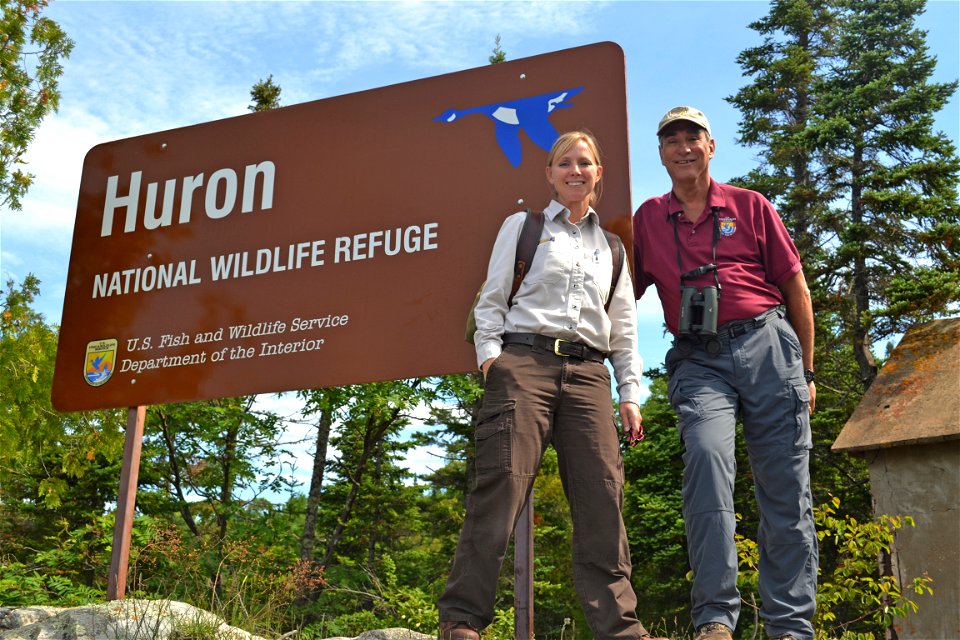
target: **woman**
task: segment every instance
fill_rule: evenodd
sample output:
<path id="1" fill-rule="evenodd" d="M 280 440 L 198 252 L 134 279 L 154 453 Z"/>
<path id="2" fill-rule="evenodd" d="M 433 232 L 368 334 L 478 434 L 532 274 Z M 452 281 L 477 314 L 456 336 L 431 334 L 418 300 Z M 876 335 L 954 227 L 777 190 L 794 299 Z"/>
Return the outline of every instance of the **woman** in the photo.
<path id="1" fill-rule="evenodd" d="M 638 393 L 642 364 L 637 351 L 635 298 L 628 268 L 623 268 L 612 292 L 613 258 L 593 207 L 599 196 L 602 171 L 597 142 L 589 133 L 577 131 L 560 135 L 547 158 L 546 177 L 553 190 L 553 199 L 546 208 L 541 239 L 531 266 L 508 308 L 518 237 L 527 213 L 520 212 L 507 218 L 499 232 L 489 264 L 487 278 L 475 309 L 477 329 L 474 339 L 478 362 L 484 377 L 485 394 L 476 425 L 476 484 L 470 495 L 454 563 L 439 607 L 442 639 L 477 640 L 479 630 L 492 622 L 497 579 L 511 533 L 530 493 L 547 444 L 554 446 L 573 521 L 574 580 L 580 602 L 594 635 L 600 639 L 650 637 L 636 617 L 628 545 L 621 514 L 623 475 L 618 435 L 613 417 L 609 372 L 603 361 L 609 356 L 617 379 L 624 433 L 634 442 L 643 437 Z"/>

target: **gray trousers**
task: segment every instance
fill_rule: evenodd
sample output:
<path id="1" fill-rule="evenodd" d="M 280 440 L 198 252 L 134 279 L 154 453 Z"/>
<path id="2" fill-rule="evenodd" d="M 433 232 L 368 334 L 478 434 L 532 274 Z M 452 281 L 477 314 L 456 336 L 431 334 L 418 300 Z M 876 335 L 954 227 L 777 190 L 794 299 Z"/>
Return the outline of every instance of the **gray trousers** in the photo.
<path id="1" fill-rule="evenodd" d="M 687 350 L 677 341 L 667 354 L 670 400 L 678 416 L 678 432 L 684 444 L 683 506 L 690 562 L 694 575 L 692 594 L 692 619 L 695 627 L 717 621 L 735 629 L 740 611 L 740 594 L 736 586 L 738 559 L 735 544 L 735 520 L 733 490 L 736 468 L 734 449 L 736 421 L 742 418 L 761 519 L 758 533 L 761 612 L 768 635 L 790 633 L 800 640 L 812 638 L 818 561 L 818 549 L 813 518 L 809 471 L 809 453 L 812 443 L 808 412 L 809 390 L 802 374 L 801 349 L 795 333 L 779 309 L 758 326 L 737 337 L 722 337 L 720 354 L 711 357 L 700 345 Z"/>
<path id="2" fill-rule="evenodd" d="M 576 590 L 588 623 L 597 639 L 636 639 L 646 632 L 636 617 L 636 597 L 630 582 L 631 560 L 621 511 L 623 499 L 623 468 L 617 428 L 614 421 L 609 372 L 605 364 L 558 356 L 535 347 L 509 344 L 488 371 L 483 402 L 476 427 L 476 482 L 467 500 L 467 510 L 451 572 L 438 606 L 441 621 L 464 621 L 479 629 L 492 622 L 498 577 L 511 534 L 531 490 L 547 446 L 552 444 L 557 452 L 562 483 L 570 508 L 573 525 L 573 573 Z"/>

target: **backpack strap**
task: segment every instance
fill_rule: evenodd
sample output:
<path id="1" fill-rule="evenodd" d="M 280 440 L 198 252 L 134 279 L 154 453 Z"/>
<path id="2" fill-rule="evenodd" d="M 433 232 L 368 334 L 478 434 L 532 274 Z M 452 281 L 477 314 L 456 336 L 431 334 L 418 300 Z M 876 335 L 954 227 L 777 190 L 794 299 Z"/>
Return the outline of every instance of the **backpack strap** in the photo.
<path id="1" fill-rule="evenodd" d="M 540 211 L 533 211 L 526 209 L 526 217 L 517 242 L 514 276 L 511 291 L 507 301 L 508 307 L 512 305 L 512 301 L 530 267 L 539 244 L 544 224 L 544 213 Z"/>
<path id="2" fill-rule="evenodd" d="M 608 312 L 616 285 L 620 277 L 625 257 L 625 248 L 619 236 L 605 229 L 601 229 L 606 239 L 611 250 L 613 263 L 612 279 L 607 301 L 604 308 Z"/>

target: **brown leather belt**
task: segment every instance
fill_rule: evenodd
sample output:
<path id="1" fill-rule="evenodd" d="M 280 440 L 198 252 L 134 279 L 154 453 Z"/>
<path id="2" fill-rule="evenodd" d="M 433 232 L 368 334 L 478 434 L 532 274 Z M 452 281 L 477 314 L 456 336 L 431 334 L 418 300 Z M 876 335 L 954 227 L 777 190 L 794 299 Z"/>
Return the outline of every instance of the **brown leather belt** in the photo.
<path id="1" fill-rule="evenodd" d="M 563 357 L 574 357 L 582 360 L 602 363 L 606 359 L 607 354 L 582 343 L 563 340 L 533 333 L 505 333 L 502 337 L 503 344 L 521 344 L 539 348 Z"/>

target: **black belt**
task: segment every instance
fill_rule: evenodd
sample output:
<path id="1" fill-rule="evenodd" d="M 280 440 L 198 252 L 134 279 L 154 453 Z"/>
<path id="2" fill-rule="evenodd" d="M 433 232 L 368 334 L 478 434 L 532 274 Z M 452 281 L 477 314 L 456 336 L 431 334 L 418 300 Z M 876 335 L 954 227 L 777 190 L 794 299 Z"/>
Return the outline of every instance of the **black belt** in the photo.
<path id="1" fill-rule="evenodd" d="M 504 333 L 502 337 L 503 344 L 520 344 L 536 347 L 563 357 L 573 357 L 583 360 L 603 363 L 608 355 L 585 344 L 550 337 L 533 333 Z"/>
<path id="2" fill-rule="evenodd" d="M 782 306 L 776 306 L 757 316 L 746 320 L 734 321 L 725 324 L 718 329 L 717 333 L 717 337 L 722 338 L 735 338 L 743 335 L 766 324 L 767 320 L 776 315 L 782 315 L 784 312 Z"/>

